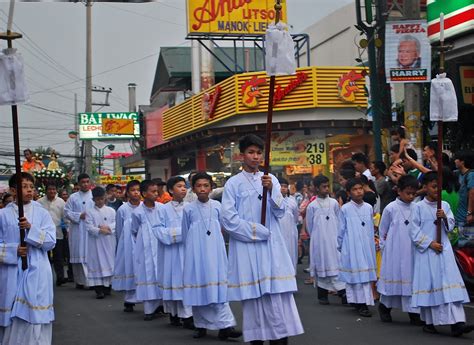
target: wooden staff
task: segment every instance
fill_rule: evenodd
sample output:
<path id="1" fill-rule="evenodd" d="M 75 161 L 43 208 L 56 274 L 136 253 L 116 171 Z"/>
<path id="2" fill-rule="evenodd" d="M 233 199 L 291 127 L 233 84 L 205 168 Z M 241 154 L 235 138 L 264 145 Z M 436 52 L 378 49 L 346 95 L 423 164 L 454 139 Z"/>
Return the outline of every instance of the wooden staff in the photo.
<path id="1" fill-rule="evenodd" d="M 270 84 L 268 106 L 267 116 L 266 131 L 265 146 L 264 169 L 264 175 L 268 175 L 269 171 L 271 144 L 272 126 L 273 106 L 274 98 L 275 78 L 275 74 L 270 77 Z M 263 192 L 261 212 L 261 224 L 265 226 L 266 220 L 266 210 L 268 194 L 268 191 L 266 187 L 263 187 Z M 276 14 L 275 19 L 275 25 L 279 23 L 281 8 L 282 10 L 281 0 L 276 0 L 275 9 Z"/>
<path id="2" fill-rule="evenodd" d="M 17 105 L 15 104 L 11 106 L 12 118 L 13 132 L 16 178 L 17 176 L 16 185 L 16 199 L 18 207 L 18 212 L 19 218 L 24 217 L 23 199 L 22 190 L 21 165 L 20 160 L 20 152 L 19 133 L 18 118 Z M 12 0 L 10 4 L 10 8 L 8 21 L 7 32 L 5 33 L 0 33 L 0 38 L 7 41 L 8 48 L 12 48 L 12 44 L 13 40 L 21 38 L 23 35 L 11 31 L 13 17 L 14 1 Z M 25 239 L 25 230 L 20 228 L 20 246 L 24 247 L 26 246 Z M 28 268 L 27 257 L 21 257 L 22 269 L 25 270 Z"/>
<path id="3" fill-rule="evenodd" d="M 438 131 L 437 154 L 437 183 L 438 187 L 437 192 L 437 209 L 442 209 L 442 195 L 443 174 L 442 176 L 443 170 L 442 154 L 443 146 L 443 123 L 442 119 L 437 121 Z M 445 55 L 444 34 L 444 15 L 442 12 L 440 15 L 440 47 L 439 72 L 440 74 L 445 72 Z M 442 225 L 443 219 L 438 217 L 436 224 L 437 227 L 436 232 L 436 241 L 441 244 L 441 237 Z"/>

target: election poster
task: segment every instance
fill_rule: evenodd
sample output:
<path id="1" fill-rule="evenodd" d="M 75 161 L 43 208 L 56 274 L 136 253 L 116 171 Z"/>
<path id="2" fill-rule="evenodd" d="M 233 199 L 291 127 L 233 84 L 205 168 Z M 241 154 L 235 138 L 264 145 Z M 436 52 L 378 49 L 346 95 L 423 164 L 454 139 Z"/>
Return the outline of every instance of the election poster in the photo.
<path id="1" fill-rule="evenodd" d="M 386 29 L 385 61 L 387 81 L 389 83 L 419 83 L 430 82 L 431 78 L 431 47 L 428 38 L 426 21 L 420 20 L 410 21 L 387 22 Z"/>

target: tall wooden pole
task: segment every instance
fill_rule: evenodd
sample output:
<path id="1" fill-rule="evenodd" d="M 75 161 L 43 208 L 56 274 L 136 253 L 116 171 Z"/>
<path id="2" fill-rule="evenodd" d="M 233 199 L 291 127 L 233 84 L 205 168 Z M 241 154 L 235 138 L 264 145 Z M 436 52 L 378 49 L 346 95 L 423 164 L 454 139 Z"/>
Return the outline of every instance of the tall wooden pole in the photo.
<path id="1" fill-rule="evenodd" d="M 12 117 L 13 135 L 14 150 L 15 160 L 15 172 L 17 177 L 16 184 L 16 200 L 18 207 L 18 212 L 19 218 L 23 218 L 24 216 L 23 200 L 21 171 L 19 134 L 18 115 L 17 105 L 15 104 L 11 106 Z M 0 39 L 7 40 L 7 45 L 9 49 L 13 48 L 12 43 L 14 39 L 18 39 L 22 37 L 20 33 L 10 32 L 10 23 L 8 28 L 6 33 L 0 33 Z M 25 230 L 20 228 L 20 247 L 26 247 L 25 238 Z M 21 257 L 22 269 L 25 270 L 28 268 L 27 257 Z M 10 13 L 10 17 L 12 17 L 12 13 Z M 11 20 L 9 19 L 9 24 Z M 12 9 L 9 10 L 12 12 Z"/>
<path id="2" fill-rule="evenodd" d="M 264 175 L 268 175 L 269 171 L 270 159 L 271 146 L 272 124 L 274 96 L 275 82 L 275 77 L 273 74 L 270 78 L 270 84 L 268 105 L 267 118 L 266 128 L 265 147 L 264 170 Z M 265 226 L 266 220 L 266 210 L 268 195 L 268 191 L 266 187 L 263 187 L 263 192 L 261 212 L 261 224 Z M 276 0 L 275 9 L 276 14 L 275 21 L 277 25 L 280 19 L 280 14 L 282 7 L 281 0 Z"/>
<path id="3" fill-rule="evenodd" d="M 443 172 L 443 163 L 442 159 L 443 141 L 443 120 L 437 121 L 438 131 L 437 154 L 437 162 L 438 166 L 437 171 L 437 183 L 438 187 L 437 192 L 437 209 L 442 209 L 442 198 Z M 445 55 L 444 34 L 444 15 L 442 12 L 440 15 L 440 45 L 439 72 L 440 74 L 445 72 Z M 441 244 L 441 239 L 442 223 L 443 219 L 438 218 L 436 224 L 437 228 L 436 233 L 436 241 Z"/>

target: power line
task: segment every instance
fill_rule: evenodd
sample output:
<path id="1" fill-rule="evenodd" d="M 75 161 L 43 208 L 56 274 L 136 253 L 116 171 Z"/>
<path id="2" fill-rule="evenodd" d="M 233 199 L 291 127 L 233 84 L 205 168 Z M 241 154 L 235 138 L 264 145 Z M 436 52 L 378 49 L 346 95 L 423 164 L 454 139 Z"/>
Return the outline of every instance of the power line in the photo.
<path id="1" fill-rule="evenodd" d="M 101 4 L 103 4 L 118 10 L 131 13 L 136 15 L 151 19 L 155 21 L 161 22 L 165 22 L 171 24 L 184 27 L 185 25 L 183 24 L 174 22 L 164 19 L 151 16 L 138 12 L 118 7 L 106 2 L 105 2 Z M 162 3 L 158 3 L 163 5 L 165 5 Z"/>

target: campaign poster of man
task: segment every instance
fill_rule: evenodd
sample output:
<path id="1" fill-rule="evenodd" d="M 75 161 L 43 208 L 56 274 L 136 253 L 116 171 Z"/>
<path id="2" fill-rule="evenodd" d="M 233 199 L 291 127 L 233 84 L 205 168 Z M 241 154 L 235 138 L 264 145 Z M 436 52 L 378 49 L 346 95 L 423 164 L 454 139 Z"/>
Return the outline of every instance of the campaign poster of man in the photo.
<path id="1" fill-rule="evenodd" d="M 386 29 L 386 44 L 385 59 L 387 83 L 428 82 L 431 80 L 431 48 L 427 34 L 427 25 L 426 21 L 404 21 L 402 22 L 387 22 Z"/>

